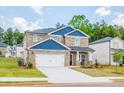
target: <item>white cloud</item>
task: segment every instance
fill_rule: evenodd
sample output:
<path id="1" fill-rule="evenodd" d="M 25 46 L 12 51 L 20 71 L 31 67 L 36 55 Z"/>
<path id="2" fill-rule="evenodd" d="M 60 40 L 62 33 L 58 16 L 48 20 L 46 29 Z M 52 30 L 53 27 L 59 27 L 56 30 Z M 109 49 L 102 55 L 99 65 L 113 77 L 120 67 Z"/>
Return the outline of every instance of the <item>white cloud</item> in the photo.
<path id="1" fill-rule="evenodd" d="M 26 30 L 30 30 L 39 29 L 41 28 L 40 20 L 38 20 L 34 22 L 27 21 L 27 20 L 21 17 L 14 17 L 12 20 L 12 27 L 15 28 L 16 28 L 23 32 Z"/>
<path id="2" fill-rule="evenodd" d="M 100 17 L 105 16 L 111 14 L 111 10 L 109 9 L 112 7 L 98 7 L 100 8 L 96 9 L 95 14 L 99 15 Z"/>
<path id="3" fill-rule="evenodd" d="M 113 22 L 112 23 L 117 25 L 122 26 L 124 27 L 124 13 L 119 13 L 115 19 L 111 21 Z"/>
<path id="4" fill-rule="evenodd" d="M 42 8 L 44 7 L 40 6 L 32 6 L 31 8 L 39 15 L 41 16 L 42 14 Z"/>

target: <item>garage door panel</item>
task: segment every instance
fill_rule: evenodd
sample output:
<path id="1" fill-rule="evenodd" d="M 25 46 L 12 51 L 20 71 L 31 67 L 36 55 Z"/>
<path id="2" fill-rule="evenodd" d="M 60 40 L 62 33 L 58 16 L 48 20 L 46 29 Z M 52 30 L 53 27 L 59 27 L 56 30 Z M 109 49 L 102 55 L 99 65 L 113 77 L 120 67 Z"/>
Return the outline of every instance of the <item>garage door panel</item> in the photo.
<path id="1" fill-rule="evenodd" d="M 64 66 L 64 54 L 36 54 L 36 66 Z"/>

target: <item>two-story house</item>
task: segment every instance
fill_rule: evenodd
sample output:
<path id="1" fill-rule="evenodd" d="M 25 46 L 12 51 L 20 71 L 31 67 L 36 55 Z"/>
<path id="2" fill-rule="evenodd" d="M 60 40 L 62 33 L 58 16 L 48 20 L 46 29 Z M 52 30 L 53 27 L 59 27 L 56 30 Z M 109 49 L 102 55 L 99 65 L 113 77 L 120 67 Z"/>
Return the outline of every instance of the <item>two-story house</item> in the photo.
<path id="1" fill-rule="evenodd" d="M 96 51 L 93 53 L 93 61 L 94 63 L 96 59 L 101 63 L 99 64 L 108 65 L 115 65 L 115 63 L 113 61 L 113 55 L 112 55 L 115 51 L 116 49 L 120 49 L 121 52 L 124 52 L 124 41 L 117 37 L 114 38 L 110 37 L 107 37 L 100 39 L 90 43 L 89 47 L 90 47 Z M 122 61 L 124 64 L 124 58 L 123 56 Z"/>
<path id="2" fill-rule="evenodd" d="M 80 62 L 87 62 L 92 61 L 92 54 L 94 50 L 88 47 L 89 40 L 89 36 L 83 32 L 70 26 L 66 26 L 58 29 L 52 28 L 41 29 L 33 31 L 29 31 L 25 32 L 24 40 L 25 58 L 25 62 L 29 62 L 29 61 L 33 62 L 35 66 L 71 66 L 80 65 Z"/>

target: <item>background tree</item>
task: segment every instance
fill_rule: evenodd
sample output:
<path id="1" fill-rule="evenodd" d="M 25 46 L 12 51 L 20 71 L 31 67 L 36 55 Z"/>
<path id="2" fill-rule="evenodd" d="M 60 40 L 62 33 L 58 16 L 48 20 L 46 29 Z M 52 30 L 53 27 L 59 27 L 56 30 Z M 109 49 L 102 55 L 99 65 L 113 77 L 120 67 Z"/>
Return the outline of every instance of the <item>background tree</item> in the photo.
<path id="1" fill-rule="evenodd" d="M 15 41 L 13 44 L 16 44 L 14 45 L 22 43 L 23 41 L 24 34 L 23 33 L 19 33 L 21 32 L 17 29 L 13 32 L 13 36 Z"/>
<path id="2" fill-rule="evenodd" d="M 103 19 L 101 22 L 92 23 L 83 15 L 74 15 L 71 20 L 70 20 L 68 24 L 72 26 L 77 29 L 79 29 L 84 32 L 90 36 L 90 42 L 103 38 L 108 36 L 113 37 L 119 37 L 124 40 L 124 28 L 120 26 L 107 24 Z"/>
<path id="3" fill-rule="evenodd" d="M 3 30 L 0 26 L 0 40 L 1 42 L 2 38 L 4 32 L 4 28 Z"/>
<path id="4" fill-rule="evenodd" d="M 12 28 L 8 28 L 6 32 L 4 32 L 3 39 L 6 44 L 13 46 L 13 32 Z"/>
<path id="5" fill-rule="evenodd" d="M 75 15 L 69 22 L 68 24 L 72 26 L 77 29 L 81 29 L 79 30 L 83 31 L 89 35 L 92 35 L 91 31 L 92 33 L 92 24 L 88 21 L 90 20 L 86 19 L 85 15 Z"/>
<path id="6" fill-rule="evenodd" d="M 55 24 L 56 28 L 60 28 L 65 26 L 66 25 L 59 23 L 61 22 L 57 22 L 57 24 Z"/>
<path id="7" fill-rule="evenodd" d="M 8 28 L 6 32 L 4 32 L 3 37 L 4 42 L 9 45 L 11 46 L 16 45 L 22 43 L 23 39 L 23 33 L 20 33 L 20 32 L 17 28 L 14 32 L 12 28 Z"/>
<path id="8" fill-rule="evenodd" d="M 113 53 L 113 60 L 116 64 L 116 74 L 117 72 L 117 65 L 122 63 L 122 59 L 123 53 L 118 49 L 114 51 L 116 52 Z"/>

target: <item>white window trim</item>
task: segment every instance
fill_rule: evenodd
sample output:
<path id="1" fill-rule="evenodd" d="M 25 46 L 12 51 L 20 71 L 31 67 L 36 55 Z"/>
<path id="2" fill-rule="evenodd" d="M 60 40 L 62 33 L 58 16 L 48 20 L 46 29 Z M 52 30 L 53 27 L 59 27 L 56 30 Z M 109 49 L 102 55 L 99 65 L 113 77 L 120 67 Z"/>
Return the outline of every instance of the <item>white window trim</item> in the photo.
<path id="1" fill-rule="evenodd" d="M 33 34 L 32 36 L 32 40 L 33 42 L 37 42 L 37 34 Z"/>
<path id="2" fill-rule="evenodd" d="M 75 43 L 74 41 L 75 45 L 74 43 L 75 46 L 80 46 L 81 45 L 80 42 L 81 41 L 80 38 L 75 38 Z"/>

